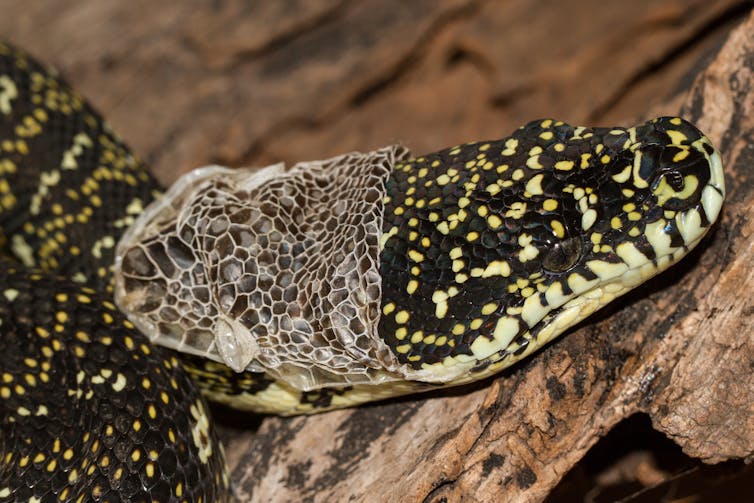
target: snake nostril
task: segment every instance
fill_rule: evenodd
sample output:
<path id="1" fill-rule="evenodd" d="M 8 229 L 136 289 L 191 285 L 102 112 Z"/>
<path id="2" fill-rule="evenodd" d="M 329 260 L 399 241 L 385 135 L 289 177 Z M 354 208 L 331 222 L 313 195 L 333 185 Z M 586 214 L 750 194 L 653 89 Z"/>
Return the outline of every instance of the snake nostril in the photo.
<path id="1" fill-rule="evenodd" d="M 676 192 L 681 192 L 684 188 L 685 184 L 683 175 L 677 170 L 670 170 L 663 173 L 664 177 L 669 186 Z"/>

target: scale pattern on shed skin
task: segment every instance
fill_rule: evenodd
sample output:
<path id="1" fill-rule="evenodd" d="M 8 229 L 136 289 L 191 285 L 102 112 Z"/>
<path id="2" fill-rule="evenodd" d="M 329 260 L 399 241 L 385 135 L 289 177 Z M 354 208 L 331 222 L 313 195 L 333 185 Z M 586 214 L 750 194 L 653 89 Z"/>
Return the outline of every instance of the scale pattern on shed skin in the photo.
<path id="1" fill-rule="evenodd" d="M 113 247 L 126 227 L 156 193 L 157 183 L 88 105 L 53 74 L 19 51 L 0 43 L 0 218 L 5 256 L 0 261 L 0 391 L 2 418 L 0 449 L 0 501 L 224 501 L 230 497 L 223 452 L 200 395 L 175 356 L 150 344 L 108 300 Z"/>

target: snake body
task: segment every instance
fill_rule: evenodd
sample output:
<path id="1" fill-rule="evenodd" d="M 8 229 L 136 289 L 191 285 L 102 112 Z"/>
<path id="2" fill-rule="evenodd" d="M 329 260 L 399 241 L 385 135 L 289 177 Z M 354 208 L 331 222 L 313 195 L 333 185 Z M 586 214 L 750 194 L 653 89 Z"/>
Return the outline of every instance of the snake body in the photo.
<path id="1" fill-rule="evenodd" d="M 89 106 L 51 71 L 10 46 L 0 45 L 0 227 L 3 249 L 0 289 L 0 392 L 3 422 L 0 449 L 0 500 L 80 501 L 155 500 L 221 501 L 230 497 L 222 450 L 195 382 L 209 398 L 240 408 L 286 414 L 314 412 L 484 378 L 520 360 L 614 298 L 676 262 L 698 243 L 718 215 L 725 192 L 719 155 L 697 128 L 679 118 L 662 117 L 633 128 L 583 128 L 550 119 L 532 122 L 502 140 L 465 144 L 418 158 L 397 156 L 385 180 L 379 254 L 379 343 L 394 364 L 388 369 L 366 362 L 378 379 L 345 379 L 336 385 L 302 387 L 263 370 L 237 373 L 218 362 L 152 345 L 113 304 L 112 267 L 116 242 L 160 192 L 157 182 Z"/>

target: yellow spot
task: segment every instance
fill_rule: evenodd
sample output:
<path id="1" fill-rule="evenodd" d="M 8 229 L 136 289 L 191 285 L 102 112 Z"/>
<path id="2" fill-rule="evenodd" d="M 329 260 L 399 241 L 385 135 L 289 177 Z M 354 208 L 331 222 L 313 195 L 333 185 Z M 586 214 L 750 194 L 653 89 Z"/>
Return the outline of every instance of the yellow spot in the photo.
<path id="1" fill-rule="evenodd" d="M 534 246 L 529 244 L 524 246 L 519 253 L 518 257 L 521 262 L 525 262 L 533 259 L 537 257 L 540 251 Z"/>
<path id="2" fill-rule="evenodd" d="M 396 323 L 403 324 L 404 324 L 409 320 L 410 316 L 409 312 L 404 310 L 403 310 L 396 313 L 395 318 Z"/>
<path id="3" fill-rule="evenodd" d="M 500 276 L 507 277 L 510 275 L 511 271 L 509 263 L 507 261 L 499 260 L 491 261 L 482 272 L 480 277 L 486 278 L 496 276 Z M 472 275 L 474 275 L 474 271 L 472 271 Z"/>
<path id="4" fill-rule="evenodd" d="M 506 141 L 505 145 L 505 149 L 502 151 L 502 155 L 507 156 L 511 156 L 515 154 L 518 146 L 518 140 L 514 138 L 511 138 Z"/>
<path id="5" fill-rule="evenodd" d="M 117 392 L 118 392 L 122 391 L 125 387 L 127 381 L 124 375 L 120 373 L 118 373 L 116 377 L 116 381 L 112 384 L 112 388 Z"/>
<path id="6" fill-rule="evenodd" d="M 491 229 L 495 230 L 501 227 L 503 223 L 503 220 L 498 216 L 494 214 L 492 214 L 487 218 L 487 222 L 489 226 Z"/>
<path id="7" fill-rule="evenodd" d="M 540 155 L 536 155 L 529 157 L 526 162 L 526 166 L 533 170 L 538 169 L 542 169 L 543 167 L 539 160 Z"/>
<path id="8" fill-rule="evenodd" d="M 415 280 L 413 279 L 408 282 L 406 289 L 407 293 L 412 294 L 418 289 L 419 283 Z"/>
<path id="9" fill-rule="evenodd" d="M 533 177 L 528 181 L 526 185 L 525 190 L 532 195 L 539 195 L 543 194 L 543 190 L 541 185 L 544 175 L 540 173 Z"/>
<path id="10" fill-rule="evenodd" d="M 75 334 L 75 338 L 81 342 L 87 343 L 91 342 L 91 340 L 87 333 L 82 331 L 77 331 Z"/>
<path id="11" fill-rule="evenodd" d="M 564 238 L 565 234 L 565 232 L 564 227 L 560 221 L 556 220 L 551 220 L 550 224 L 556 236 L 562 239 Z"/>
<path id="12" fill-rule="evenodd" d="M 459 272 L 464 269 L 465 263 L 462 259 L 461 259 L 454 259 L 452 263 L 452 268 L 453 272 Z"/>
<path id="13" fill-rule="evenodd" d="M 408 250 L 408 255 L 411 260 L 415 262 L 420 263 L 424 260 L 424 255 L 418 251 L 413 249 Z"/>
<path id="14" fill-rule="evenodd" d="M 666 133 L 670 138 L 673 145 L 680 145 L 688 139 L 682 132 L 675 130 L 667 130 Z"/>
<path id="15" fill-rule="evenodd" d="M 516 219 L 521 219 L 525 215 L 527 207 L 527 203 L 518 201 L 512 203 L 510 208 L 505 214 L 506 217 Z"/>
<path id="16" fill-rule="evenodd" d="M 543 203 L 543 209 L 547 211 L 554 211 L 557 209 L 558 205 L 558 201 L 554 199 L 546 199 Z"/>
<path id="17" fill-rule="evenodd" d="M 589 230 L 596 221 L 597 217 L 597 212 L 593 209 L 588 209 L 582 216 L 582 228 L 585 230 Z"/>
<path id="18" fill-rule="evenodd" d="M 574 162 L 570 160 L 562 160 L 555 163 L 555 169 L 560 170 L 566 171 L 571 170 L 574 168 Z"/>
<path id="19" fill-rule="evenodd" d="M 682 161 L 686 158 L 687 158 L 690 152 L 689 148 L 685 148 L 680 150 L 675 154 L 673 158 L 673 162 L 678 162 Z"/>
<path id="20" fill-rule="evenodd" d="M 435 315 L 438 319 L 442 319 L 446 316 L 448 309 L 448 305 L 447 301 L 436 302 Z"/>

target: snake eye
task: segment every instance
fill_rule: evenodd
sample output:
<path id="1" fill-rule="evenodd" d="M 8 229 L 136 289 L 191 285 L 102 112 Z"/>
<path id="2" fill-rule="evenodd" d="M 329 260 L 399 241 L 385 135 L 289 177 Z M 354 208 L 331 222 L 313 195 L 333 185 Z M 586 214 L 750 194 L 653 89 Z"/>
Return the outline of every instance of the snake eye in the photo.
<path id="1" fill-rule="evenodd" d="M 582 251 L 582 241 L 578 238 L 574 237 L 555 243 L 544 255 L 542 262 L 542 266 L 548 271 L 558 273 L 566 271 L 575 265 L 581 257 Z"/>

